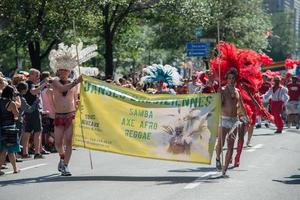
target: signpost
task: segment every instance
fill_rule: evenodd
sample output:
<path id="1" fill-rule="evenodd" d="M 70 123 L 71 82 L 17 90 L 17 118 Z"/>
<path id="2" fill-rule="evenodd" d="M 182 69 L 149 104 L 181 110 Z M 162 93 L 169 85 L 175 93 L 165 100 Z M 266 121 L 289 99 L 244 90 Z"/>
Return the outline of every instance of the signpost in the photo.
<path id="1" fill-rule="evenodd" d="M 186 47 L 187 51 L 187 56 L 190 57 L 207 57 L 209 54 L 209 50 L 210 44 L 206 42 L 189 42 Z"/>
<path id="2" fill-rule="evenodd" d="M 296 69 L 296 73 L 295 71 L 296 75 L 296 76 L 300 76 L 300 66 L 297 66 Z"/>

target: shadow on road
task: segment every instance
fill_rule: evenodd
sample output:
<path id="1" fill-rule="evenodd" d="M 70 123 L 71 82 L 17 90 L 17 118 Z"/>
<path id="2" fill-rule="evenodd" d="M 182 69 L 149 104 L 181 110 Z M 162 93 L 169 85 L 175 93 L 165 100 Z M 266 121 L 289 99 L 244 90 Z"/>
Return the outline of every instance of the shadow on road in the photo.
<path id="1" fill-rule="evenodd" d="M 180 172 L 178 173 L 187 172 L 216 172 L 216 168 L 214 167 L 200 167 L 196 168 L 190 168 L 180 169 L 172 170 L 168 170 L 168 172 Z"/>
<path id="2" fill-rule="evenodd" d="M 296 184 L 300 184 L 300 175 L 293 175 L 289 177 L 285 177 L 286 179 L 290 179 L 288 180 L 273 180 L 273 181 L 282 183 L 287 184 L 292 184 L 290 185 Z"/>
<path id="3" fill-rule="evenodd" d="M 190 183 L 194 181 L 209 182 L 210 178 L 212 181 L 216 179 L 220 179 L 221 178 L 217 176 L 215 177 L 208 177 L 204 179 L 199 179 L 199 176 L 160 176 L 156 177 L 134 176 L 77 176 L 63 177 L 58 174 L 52 174 L 50 175 L 37 177 L 12 180 L 0 181 L 0 187 L 4 187 L 10 185 L 18 185 L 34 183 L 67 182 L 72 181 L 72 182 L 76 181 L 80 182 L 89 181 L 103 181 L 126 182 L 156 182 L 159 184 L 157 185 L 175 184 Z"/>
<path id="4" fill-rule="evenodd" d="M 275 136 L 275 134 L 273 133 L 263 133 L 261 134 L 253 134 L 253 136 L 256 136 L 254 137 L 259 136 Z"/>

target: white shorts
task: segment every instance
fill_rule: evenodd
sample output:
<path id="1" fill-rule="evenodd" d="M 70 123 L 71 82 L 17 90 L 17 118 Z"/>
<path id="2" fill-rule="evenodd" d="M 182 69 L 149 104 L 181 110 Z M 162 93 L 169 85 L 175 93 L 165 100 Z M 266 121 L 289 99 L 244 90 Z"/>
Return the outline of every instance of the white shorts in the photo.
<path id="1" fill-rule="evenodd" d="M 287 107 L 287 113 L 288 115 L 293 114 L 300 114 L 300 106 L 299 101 L 289 101 L 287 104 L 286 109 Z"/>

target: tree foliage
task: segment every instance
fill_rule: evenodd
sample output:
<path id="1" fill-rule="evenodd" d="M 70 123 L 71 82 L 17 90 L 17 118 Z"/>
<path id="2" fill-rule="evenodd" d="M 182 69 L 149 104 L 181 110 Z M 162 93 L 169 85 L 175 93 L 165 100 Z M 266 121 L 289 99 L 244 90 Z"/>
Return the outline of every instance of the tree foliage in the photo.
<path id="1" fill-rule="evenodd" d="M 269 39 L 270 45 L 267 51 L 267 52 L 274 60 L 279 61 L 285 60 L 285 59 L 296 51 L 297 47 L 297 45 L 295 31 L 293 28 L 294 27 L 293 18 L 293 14 L 294 13 L 286 11 L 288 12 L 281 12 L 275 13 L 272 17 L 272 23 L 273 25 L 272 34 Z"/>
<path id="2" fill-rule="evenodd" d="M 271 26 L 270 16 L 263 7 L 263 0 L 230 0 L 226 1 L 220 0 L 216 0 L 214 4 L 213 3 L 214 8 L 213 8 L 215 20 L 219 22 L 220 30 L 220 35 L 221 39 L 226 41 L 235 43 L 238 47 L 243 48 L 248 48 L 256 50 L 261 50 L 266 49 L 268 45 L 268 41 L 266 35 L 267 31 L 271 29 L 272 25 Z M 210 32 L 216 32 L 217 28 L 216 23 L 213 23 L 210 28 Z"/>
<path id="3" fill-rule="evenodd" d="M 17 46 L 14 48 L 26 48 L 30 58 L 31 66 L 41 70 L 42 60 L 47 57 L 52 47 L 64 38 L 65 31 L 72 28 L 72 21 L 78 14 L 81 7 L 80 1 L 72 0 L 67 0 L 63 1 L 55 0 L 50 1 L 44 0 L 2 0 L 0 4 L 1 28 L 0 41 L 4 44 L 2 50 L 10 47 L 11 46 Z"/>
<path id="4" fill-rule="evenodd" d="M 117 66 L 130 66 L 134 68 L 142 64 L 149 64 L 155 62 L 171 62 L 185 59 L 185 46 L 187 42 L 200 40 L 195 35 L 195 29 L 203 29 L 203 37 L 217 38 L 217 23 L 220 27 L 221 39 L 229 42 L 233 42 L 240 47 L 258 50 L 265 49 L 268 45 L 268 41 L 265 36 L 266 32 L 271 29 L 270 17 L 263 9 L 261 0 L 230 0 L 226 1 L 220 0 L 105 0 L 101 1 L 89 0 L 67 0 L 63 1 L 57 0 L 48 1 L 44 0 L 1 0 L 0 5 L 0 40 L 1 44 L 0 51 L 6 53 L 16 52 L 11 61 L 18 57 L 30 59 L 32 67 L 39 68 L 43 65 L 48 65 L 47 57 L 50 50 L 61 41 L 68 43 L 75 43 L 78 39 L 74 37 L 73 20 L 76 25 L 76 35 L 85 43 L 97 43 L 100 55 L 94 63 L 98 65 L 104 65 L 106 76 L 111 77 Z"/>

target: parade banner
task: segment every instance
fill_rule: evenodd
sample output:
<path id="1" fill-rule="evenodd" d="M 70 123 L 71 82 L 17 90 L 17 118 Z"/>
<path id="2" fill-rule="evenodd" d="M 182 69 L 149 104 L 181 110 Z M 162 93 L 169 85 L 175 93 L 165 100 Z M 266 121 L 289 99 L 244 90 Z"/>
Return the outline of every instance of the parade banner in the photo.
<path id="1" fill-rule="evenodd" d="M 147 158 L 210 164 L 214 148 L 218 130 L 220 111 L 220 94 L 172 95 L 167 94 L 151 95 L 130 89 L 116 86 L 84 75 L 84 81 L 80 89 L 80 93 L 81 107 L 77 110 L 73 130 L 73 142 L 74 146 L 83 147 L 89 149 L 116 153 Z"/>

